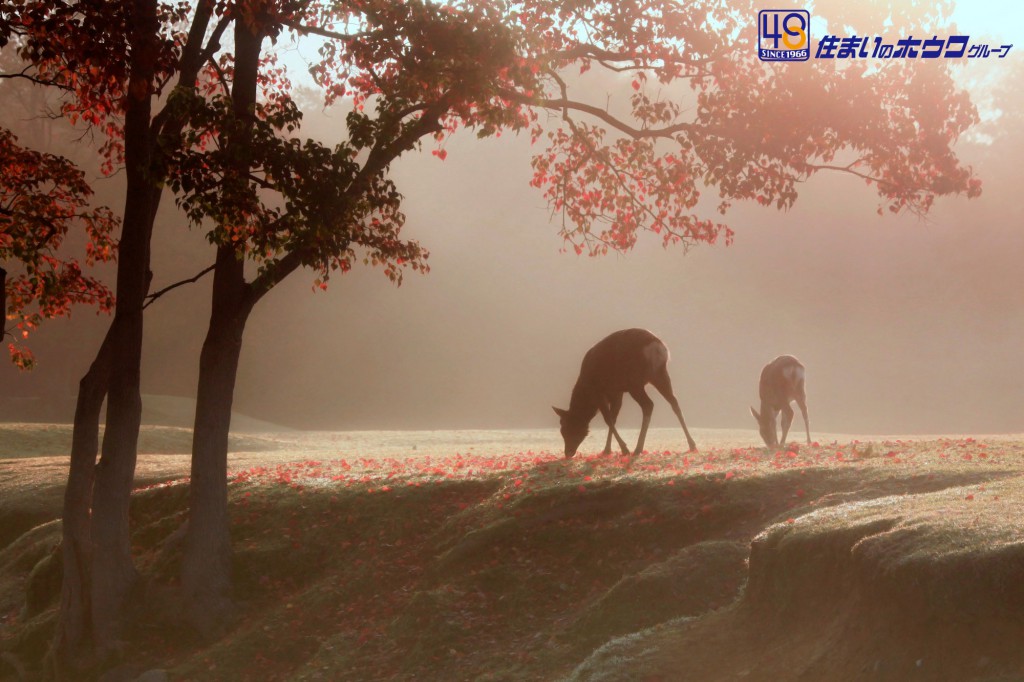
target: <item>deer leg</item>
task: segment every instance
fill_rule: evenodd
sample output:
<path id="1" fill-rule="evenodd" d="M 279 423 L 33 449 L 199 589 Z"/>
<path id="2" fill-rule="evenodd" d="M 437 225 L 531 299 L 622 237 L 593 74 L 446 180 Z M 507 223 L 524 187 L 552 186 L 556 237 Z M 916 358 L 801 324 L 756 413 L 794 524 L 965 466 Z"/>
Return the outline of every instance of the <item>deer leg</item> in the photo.
<path id="1" fill-rule="evenodd" d="M 796 399 L 799 408 L 800 408 L 805 425 L 807 443 L 810 444 L 811 440 L 809 432 L 809 426 L 807 409 L 805 396 L 801 396 Z"/>
<path id="2" fill-rule="evenodd" d="M 688 430 L 677 400 L 672 390 L 671 381 L 667 372 L 667 368 L 664 368 L 662 372 L 653 379 L 651 383 L 666 400 L 672 408 L 676 416 L 684 431 L 688 444 L 689 449 L 692 453 L 697 451 L 697 447 Z"/>
<path id="3" fill-rule="evenodd" d="M 611 446 L 613 434 L 617 435 L 614 429 L 614 425 L 621 408 L 622 402 L 622 393 L 609 398 L 609 417 L 610 415 L 609 429 L 606 441 L 606 445 L 603 454 L 607 455 L 611 453 Z"/>
<path id="4" fill-rule="evenodd" d="M 624 455 L 628 455 L 629 451 L 628 446 L 614 427 L 615 419 L 611 412 L 611 408 L 608 401 L 603 401 L 599 408 L 606 423 L 609 427 L 609 432 L 610 436 L 614 436 Z M 621 408 L 621 393 L 617 400 Z"/>
<path id="5" fill-rule="evenodd" d="M 787 435 L 794 417 L 794 412 L 791 406 L 787 403 L 781 408 L 782 414 L 781 420 L 782 434 L 780 445 L 785 445 Z"/>
<path id="6" fill-rule="evenodd" d="M 640 434 L 633 455 L 636 456 L 643 452 L 643 448 L 653 409 L 653 402 L 647 394 L 643 387 L 638 388 L 640 389 L 631 390 L 630 394 L 639 404 L 641 408 L 643 416 Z"/>

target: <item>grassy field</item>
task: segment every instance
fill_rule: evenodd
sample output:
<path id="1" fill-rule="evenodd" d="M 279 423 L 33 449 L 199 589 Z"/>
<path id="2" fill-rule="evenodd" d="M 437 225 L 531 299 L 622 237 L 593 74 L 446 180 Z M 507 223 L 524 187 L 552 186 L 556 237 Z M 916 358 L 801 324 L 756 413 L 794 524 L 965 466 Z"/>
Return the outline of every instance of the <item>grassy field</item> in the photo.
<path id="1" fill-rule="evenodd" d="M 531 446 L 558 444 L 517 435 L 472 438 L 441 455 L 440 435 L 391 435 L 406 447 L 374 451 L 370 435 L 256 436 L 271 450 L 233 454 L 230 491 L 238 612 L 231 631 L 217 642 L 197 642 L 172 625 L 177 550 L 162 543 L 184 520 L 186 456 L 143 455 L 132 512 L 137 563 L 155 596 L 125 649 L 127 670 L 167 669 L 172 680 L 1024 680 L 1024 533 L 1024 443 L 1012 438 L 842 441 L 770 451 L 752 445 L 749 435 L 694 433 L 704 448 L 698 455 L 655 449 L 636 459 L 583 453 L 570 461 Z M 53 625 L 60 571 L 53 558 L 59 535 L 57 513 L 67 458 L 27 457 L 0 461 L 0 587 L 1 647 L 31 669 L 37 661 Z M 668 430 L 651 443 L 679 439 Z"/>

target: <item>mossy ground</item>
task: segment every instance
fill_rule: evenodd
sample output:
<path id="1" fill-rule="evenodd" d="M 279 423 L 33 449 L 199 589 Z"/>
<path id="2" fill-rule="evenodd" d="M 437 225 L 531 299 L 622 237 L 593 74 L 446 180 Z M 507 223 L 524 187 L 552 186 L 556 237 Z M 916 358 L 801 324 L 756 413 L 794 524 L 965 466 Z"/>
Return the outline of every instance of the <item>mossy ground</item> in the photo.
<path id="1" fill-rule="evenodd" d="M 775 451 L 744 447 L 700 453 L 649 453 L 637 459 L 584 455 L 567 462 L 548 454 L 527 453 L 378 460 L 293 462 L 236 469 L 230 488 L 237 616 L 228 633 L 216 642 L 200 642 L 172 624 L 178 545 L 166 542 L 182 524 L 188 486 L 172 471 L 144 458 L 132 510 L 136 561 L 147 582 L 124 661 L 138 670 L 165 667 L 175 680 L 677 680 L 993 679 L 1022 671 L 1024 624 L 1024 534 L 1020 532 L 1024 484 L 1024 443 L 967 439 L 834 444 Z M 29 495 L 32 486 L 60 488 L 59 467 L 29 459 L 19 484 L 16 469 L 5 470 L 15 495 L 0 512 L 46 524 L 21 529 L 0 553 L 0 612 L 4 620 L 1 646 L 31 668 L 37 664 L 56 610 L 52 557 L 60 532 L 53 497 Z M 25 608 L 26 584 L 31 587 L 32 606 Z"/>

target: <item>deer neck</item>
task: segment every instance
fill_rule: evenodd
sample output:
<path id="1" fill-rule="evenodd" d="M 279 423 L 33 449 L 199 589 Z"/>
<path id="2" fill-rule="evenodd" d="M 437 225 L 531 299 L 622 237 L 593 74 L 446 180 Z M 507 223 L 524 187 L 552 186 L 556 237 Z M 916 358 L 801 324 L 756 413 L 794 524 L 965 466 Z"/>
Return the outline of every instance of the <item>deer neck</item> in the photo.
<path id="1" fill-rule="evenodd" d="M 573 390 L 570 401 L 569 412 L 575 417 L 588 423 L 592 420 L 599 410 L 599 397 L 598 392 L 589 385 L 577 382 Z"/>

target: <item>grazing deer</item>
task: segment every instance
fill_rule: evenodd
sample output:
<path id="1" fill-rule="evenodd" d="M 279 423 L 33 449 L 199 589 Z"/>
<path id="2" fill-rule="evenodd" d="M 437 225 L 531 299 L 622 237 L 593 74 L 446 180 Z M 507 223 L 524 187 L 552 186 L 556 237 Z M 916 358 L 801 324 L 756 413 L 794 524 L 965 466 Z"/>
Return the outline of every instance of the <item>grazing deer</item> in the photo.
<path id="1" fill-rule="evenodd" d="M 807 443 L 810 443 L 809 426 L 805 390 L 805 368 L 794 356 L 784 355 L 778 357 L 764 367 L 760 376 L 759 391 L 761 406 L 760 413 L 751 406 L 750 410 L 759 426 L 760 433 L 767 446 L 772 447 L 779 445 L 776 428 L 776 418 L 781 410 L 782 446 L 786 443 L 786 438 L 794 417 L 794 412 L 789 403 L 795 400 L 801 411 L 805 424 Z"/>
<path id="2" fill-rule="evenodd" d="M 560 419 L 561 433 L 565 443 L 565 458 L 571 458 L 589 432 L 589 424 L 599 410 L 609 428 L 604 454 L 610 454 L 613 435 L 625 456 L 629 454 L 628 447 L 615 428 L 615 421 L 620 410 L 624 393 L 628 392 L 640 405 L 643 415 L 640 435 L 633 454 L 638 455 L 642 451 L 653 408 L 653 402 L 644 389 L 647 383 L 653 384 L 671 406 L 684 430 L 690 451 L 696 451 L 696 444 L 689 433 L 679 406 L 673 392 L 667 368 L 670 353 L 664 343 L 649 331 L 642 329 L 628 329 L 613 333 L 592 347 L 584 357 L 579 376 L 572 393 L 569 409 L 552 408 Z"/>

